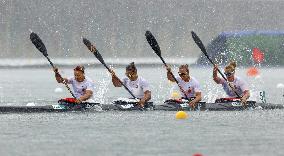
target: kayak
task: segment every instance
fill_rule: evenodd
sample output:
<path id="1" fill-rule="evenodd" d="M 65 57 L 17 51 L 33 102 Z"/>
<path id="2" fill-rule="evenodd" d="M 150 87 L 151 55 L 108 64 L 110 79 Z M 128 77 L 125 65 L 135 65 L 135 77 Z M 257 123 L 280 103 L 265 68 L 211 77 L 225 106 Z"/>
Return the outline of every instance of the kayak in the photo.
<path id="1" fill-rule="evenodd" d="M 80 112 L 89 111 L 100 111 L 117 110 L 121 111 L 140 110 L 153 110 L 154 107 L 153 102 L 147 102 L 144 107 L 145 108 L 140 108 L 137 103 L 137 100 L 134 99 L 120 98 L 112 103 L 113 104 L 103 104 L 97 103 L 83 102 L 79 104 L 75 103 L 73 99 L 74 98 L 67 98 L 65 99 L 60 99 L 57 104 L 52 105 L 36 106 L 0 106 L 0 113 L 13 113 L 20 112 L 18 113 L 24 112 L 28 113 L 37 112 L 63 112 L 82 111 Z"/>
<path id="2" fill-rule="evenodd" d="M 136 99 L 120 98 L 112 102 L 112 104 L 105 104 L 85 102 L 78 104 L 74 103 L 74 101 L 70 101 L 67 97 L 66 99 L 62 99 L 58 101 L 58 104 L 41 106 L 0 106 L 0 113 L 11 112 L 56 112 L 79 111 L 83 112 L 86 111 L 110 111 L 108 110 L 121 111 L 150 111 L 154 110 L 159 111 L 181 111 L 179 110 L 188 111 L 236 111 L 252 109 L 284 109 L 284 104 L 259 103 L 252 101 L 247 101 L 246 105 L 242 104 L 239 99 L 234 99 L 226 98 L 218 99 L 213 103 L 200 102 L 193 108 L 188 105 L 188 100 L 182 99 L 172 99 L 166 100 L 163 104 L 155 105 L 151 102 L 147 102 L 143 108 L 140 107 Z"/>
<path id="3" fill-rule="evenodd" d="M 118 98 L 118 99 L 112 102 L 112 104 L 105 104 L 101 105 L 103 111 L 104 110 L 116 110 L 123 111 L 140 110 L 154 110 L 154 106 L 153 102 L 146 102 L 143 108 L 142 108 L 138 105 L 138 101 L 136 99 L 130 98 Z"/>
<path id="4" fill-rule="evenodd" d="M 272 109 L 284 109 L 284 105 L 282 104 L 260 103 L 258 103 L 254 101 L 247 101 L 246 105 L 244 105 L 239 101 L 229 101 L 223 102 L 217 101 L 213 103 L 199 102 L 195 107 L 195 108 L 190 107 L 187 101 L 182 101 L 182 102 L 175 100 L 166 100 L 164 104 L 159 105 L 155 105 L 154 110 L 161 110 L 176 111 L 180 110 L 187 111 L 238 111 L 252 109 L 260 109 L 262 110 L 267 109 L 265 110 Z"/>
<path id="5" fill-rule="evenodd" d="M 75 111 L 85 111 L 94 110 L 98 110 L 101 108 L 99 103 L 83 103 L 81 104 L 77 104 L 76 106 L 59 104 L 52 105 L 38 106 L 0 106 L 0 112 L 4 113 L 5 112 L 58 112 Z"/>

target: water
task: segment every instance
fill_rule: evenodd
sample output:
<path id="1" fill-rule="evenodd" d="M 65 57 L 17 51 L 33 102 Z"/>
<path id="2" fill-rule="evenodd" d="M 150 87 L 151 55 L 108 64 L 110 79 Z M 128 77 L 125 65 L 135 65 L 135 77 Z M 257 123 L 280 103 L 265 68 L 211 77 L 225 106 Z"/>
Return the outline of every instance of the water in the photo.
<path id="1" fill-rule="evenodd" d="M 46 113 L 0 114 L 0 155 L 66 155 L 70 156 L 77 155 L 192 155 L 198 152 L 207 155 L 283 155 L 284 115 L 283 110 L 247 110 L 249 111 L 217 112 L 188 112 L 189 118 L 185 120 L 175 120 L 175 112 L 156 111 L 152 112 L 90 112 Z M 1 105 L 24 105 L 33 101 L 36 105 L 41 105 L 55 103 L 59 98 L 70 96 L 62 84 L 57 84 L 51 70 L 47 68 L 41 69 L 30 68 L 32 69 L 0 69 L 0 89 Z M 284 75 L 279 74 L 284 72 L 283 68 L 269 68 L 262 69 L 260 78 L 250 78 L 245 75 L 246 69 L 238 69 L 237 74 L 245 78 L 249 83 L 250 87 L 256 90 L 265 90 L 267 94 L 267 101 L 273 103 L 283 103 L 283 92 L 275 87 L 279 83 L 283 83 Z M 170 90 L 172 86 L 165 78 L 166 72 L 162 67 L 158 66 L 154 68 L 146 68 L 138 67 L 138 73 L 148 80 L 151 84 L 153 100 L 157 105 L 170 96 Z M 88 67 L 86 71 L 88 76 L 94 79 L 97 84 L 98 92 L 97 98 L 105 103 L 121 96 L 127 96 L 127 92 L 120 88 L 114 88 L 110 81 L 110 77 L 104 68 L 96 68 Z M 203 90 L 204 101 L 211 101 L 210 97 L 221 96 L 212 94 L 221 92 L 221 87 L 214 84 L 211 79 L 211 69 L 193 68 L 189 71 L 193 76 L 200 80 Z M 63 76 L 72 76 L 72 69 L 65 68 L 61 70 Z M 124 74 L 124 68 L 116 68 L 117 75 L 121 78 Z M 58 87 L 62 87 L 64 91 L 60 94 L 53 91 Z"/>

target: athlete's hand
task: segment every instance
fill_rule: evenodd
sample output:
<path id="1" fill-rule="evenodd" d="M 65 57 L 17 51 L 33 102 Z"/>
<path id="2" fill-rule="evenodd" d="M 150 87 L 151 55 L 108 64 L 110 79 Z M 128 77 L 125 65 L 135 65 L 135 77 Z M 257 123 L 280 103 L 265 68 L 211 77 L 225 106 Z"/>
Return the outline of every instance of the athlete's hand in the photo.
<path id="1" fill-rule="evenodd" d="M 192 101 L 191 102 L 190 100 L 189 105 L 193 110 L 196 106 L 196 102 Z"/>
<path id="2" fill-rule="evenodd" d="M 168 66 L 166 66 L 167 71 L 170 72 L 171 72 L 171 68 Z"/>
<path id="3" fill-rule="evenodd" d="M 55 73 L 59 73 L 58 70 L 58 68 L 56 67 L 54 67 L 53 70 Z"/>
<path id="4" fill-rule="evenodd" d="M 115 73 L 111 68 L 110 71 L 112 77 L 116 77 L 116 74 Z"/>
<path id="5" fill-rule="evenodd" d="M 214 64 L 213 72 L 216 73 L 217 73 L 218 69 L 218 68 L 217 64 Z"/>
<path id="6" fill-rule="evenodd" d="M 138 103 L 139 107 L 144 108 L 145 102 L 144 98 L 143 100 L 142 98 Z"/>
<path id="7" fill-rule="evenodd" d="M 79 98 L 74 101 L 78 104 L 82 103 L 82 102 Z"/>
<path id="8" fill-rule="evenodd" d="M 62 83 L 64 80 L 60 74 L 57 67 L 54 67 L 53 69 L 55 73 L 55 77 L 58 83 Z"/>
<path id="9" fill-rule="evenodd" d="M 243 97 L 240 99 L 243 106 L 246 106 L 247 105 L 247 101 L 246 98 Z"/>

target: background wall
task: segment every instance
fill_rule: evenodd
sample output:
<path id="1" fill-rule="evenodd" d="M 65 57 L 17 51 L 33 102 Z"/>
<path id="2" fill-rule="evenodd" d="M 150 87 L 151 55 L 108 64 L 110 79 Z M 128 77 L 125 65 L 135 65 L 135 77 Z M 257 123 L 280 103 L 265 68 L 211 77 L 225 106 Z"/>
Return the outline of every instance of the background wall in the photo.
<path id="1" fill-rule="evenodd" d="M 284 26 L 284 1 L 275 1 L 238 0 L 234 1 L 230 0 L 138 0 L 50 0 L 0 0 L 0 58 L 32 58 L 42 57 L 40 53 L 35 53 L 35 49 L 29 39 L 30 30 L 36 32 L 42 39 L 46 45 L 49 53 L 53 57 L 89 57 L 90 55 L 82 43 L 81 38 L 83 36 L 96 43 L 97 47 L 105 57 L 151 57 L 155 55 L 146 41 L 144 34 L 146 30 L 150 30 L 156 37 L 165 57 L 196 57 L 201 54 L 191 37 L 190 31 L 194 30 L 206 45 L 222 31 L 255 30 L 283 30 Z"/>

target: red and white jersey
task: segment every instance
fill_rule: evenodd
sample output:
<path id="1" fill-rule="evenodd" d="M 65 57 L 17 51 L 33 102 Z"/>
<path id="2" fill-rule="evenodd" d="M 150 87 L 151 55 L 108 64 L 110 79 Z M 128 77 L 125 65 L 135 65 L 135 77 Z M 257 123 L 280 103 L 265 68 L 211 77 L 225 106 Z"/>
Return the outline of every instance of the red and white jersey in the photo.
<path id="1" fill-rule="evenodd" d="M 128 77 L 125 77 L 122 81 L 124 85 L 126 85 L 127 88 L 138 98 L 143 98 L 144 94 L 144 92 L 148 90 L 150 91 L 149 84 L 145 79 L 139 76 L 135 81 L 131 81 Z"/>
<path id="2" fill-rule="evenodd" d="M 189 82 L 186 82 L 179 77 L 175 78 L 177 79 L 178 83 L 184 91 L 185 91 L 188 98 L 193 97 L 195 97 L 195 93 L 197 92 L 201 92 L 201 88 L 199 83 L 195 78 L 191 76 Z M 180 92 L 182 96 L 183 97 L 185 98 L 184 92 L 183 94 L 180 90 Z"/>

